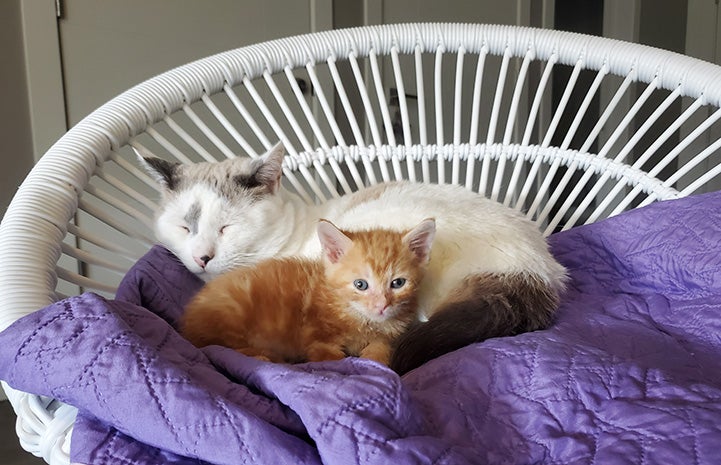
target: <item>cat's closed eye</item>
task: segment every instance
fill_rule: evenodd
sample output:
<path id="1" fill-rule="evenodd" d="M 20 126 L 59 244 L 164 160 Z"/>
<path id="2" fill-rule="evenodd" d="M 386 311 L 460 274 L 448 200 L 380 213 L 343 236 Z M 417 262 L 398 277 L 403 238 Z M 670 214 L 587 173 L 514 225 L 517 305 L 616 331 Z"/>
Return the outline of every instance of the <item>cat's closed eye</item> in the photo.
<path id="1" fill-rule="evenodd" d="M 186 233 L 189 233 L 190 231 L 190 230 L 187 226 L 183 225 L 179 225 L 179 228 Z"/>
<path id="2" fill-rule="evenodd" d="M 407 280 L 404 278 L 395 278 L 391 283 L 391 288 L 395 289 L 399 289 L 403 287 L 406 283 Z"/>
<path id="3" fill-rule="evenodd" d="M 219 230 L 219 235 L 223 235 L 225 231 L 230 225 L 223 225 Z"/>

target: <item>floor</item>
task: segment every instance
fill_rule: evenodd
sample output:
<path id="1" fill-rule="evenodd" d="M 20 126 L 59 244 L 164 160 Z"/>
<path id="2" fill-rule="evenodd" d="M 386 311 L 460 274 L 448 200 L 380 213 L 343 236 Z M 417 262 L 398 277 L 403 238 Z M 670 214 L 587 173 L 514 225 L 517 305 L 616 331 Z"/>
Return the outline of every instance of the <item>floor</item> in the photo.
<path id="1" fill-rule="evenodd" d="M 20 445 L 15 430 L 16 416 L 9 401 L 0 401 L 0 439 L 0 457 L 0 462 L 3 465 L 40 465 L 45 464 L 45 461 L 23 450 Z"/>

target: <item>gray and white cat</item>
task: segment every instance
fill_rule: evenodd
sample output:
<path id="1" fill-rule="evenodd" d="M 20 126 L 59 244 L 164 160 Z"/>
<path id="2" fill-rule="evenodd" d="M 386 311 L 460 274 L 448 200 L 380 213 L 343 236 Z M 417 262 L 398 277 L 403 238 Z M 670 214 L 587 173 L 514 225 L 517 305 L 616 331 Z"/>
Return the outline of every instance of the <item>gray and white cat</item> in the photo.
<path id="1" fill-rule="evenodd" d="M 220 162 L 185 165 L 150 157 L 140 158 L 147 170 L 161 185 L 162 197 L 156 217 L 155 231 L 158 240 L 176 255 L 190 271 L 207 280 L 238 266 L 252 264 L 266 258 L 284 256 L 318 257 L 321 251 L 316 232 L 317 221 L 323 217 L 346 231 L 380 227 L 407 231 L 429 216 L 436 219 L 437 230 L 430 261 L 419 297 L 420 321 L 398 339 L 390 366 L 401 374 L 431 359 L 474 342 L 545 328 L 550 324 L 566 280 L 566 271 L 552 256 L 542 235 L 535 224 L 516 211 L 456 185 L 434 185 L 406 182 L 380 184 L 316 205 L 308 205 L 299 196 L 283 189 L 281 183 L 284 148 L 278 145 L 257 159 L 241 157 Z"/>

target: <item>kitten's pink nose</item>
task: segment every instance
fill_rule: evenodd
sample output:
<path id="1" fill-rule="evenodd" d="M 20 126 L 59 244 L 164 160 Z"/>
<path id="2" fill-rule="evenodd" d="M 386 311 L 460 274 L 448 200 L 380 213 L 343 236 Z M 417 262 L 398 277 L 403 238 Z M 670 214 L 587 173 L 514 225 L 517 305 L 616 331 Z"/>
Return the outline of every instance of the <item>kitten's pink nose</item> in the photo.
<path id="1" fill-rule="evenodd" d="M 213 259 L 214 255 L 204 255 L 199 257 L 197 256 L 193 256 L 195 263 L 199 266 L 204 269 L 209 261 Z"/>

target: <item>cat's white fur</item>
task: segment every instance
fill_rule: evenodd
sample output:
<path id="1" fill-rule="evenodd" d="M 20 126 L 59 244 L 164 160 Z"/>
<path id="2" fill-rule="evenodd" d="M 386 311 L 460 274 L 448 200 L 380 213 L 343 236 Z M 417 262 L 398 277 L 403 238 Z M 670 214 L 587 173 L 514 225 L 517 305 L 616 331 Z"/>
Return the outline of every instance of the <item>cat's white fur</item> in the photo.
<path id="1" fill-rule="evenodd" d="M 378 227 L 408 230 L 429 216 L 436 219 L 437 230 L 429 266 L 419 300 L 422 313 L 430 314 L 466 276 L 480 273 L 533 275 L 555 294 L 564 288 L 565 270 L 550 254 L 545 241 L 535 224 L 518 212 L 456 185 L 433 185 L 402 182 L 373 186 L 356 193 L 329 200 L 319 205 L 308 205 L 298 196 L 280 187 L 281 165 L 284 150 L 279 144 L 257 161 L 241 158 L 214 164 L 203 164 L 203 175 L 197 178 L 193 166 L 179 165 L 174 167 L 178 182 L 169 189 L 172 179 L 144 160 L 147 168 L 165 187 L 155 226 L 157 239 L 179 257 L 188 269 L 207 280 L 237 266 L 250 264 L 273 256 L 298 256 L 319 257 L 321 250 L 316 231 L 318 220 L 323 218 L 346 230 Z M 229 179 L 228 173 L 245 173 L 254 172 L 264 181 L 264 185 L 244 187 L 241 182 L 232 200 L 219 194 L 218 186 L 204 179 Z M 188 225 L 189 211 L 200 206 L 199 214 L 189 216 L 196 224 Z M 204 267 L 201 257 L 211 258 Z"/>

